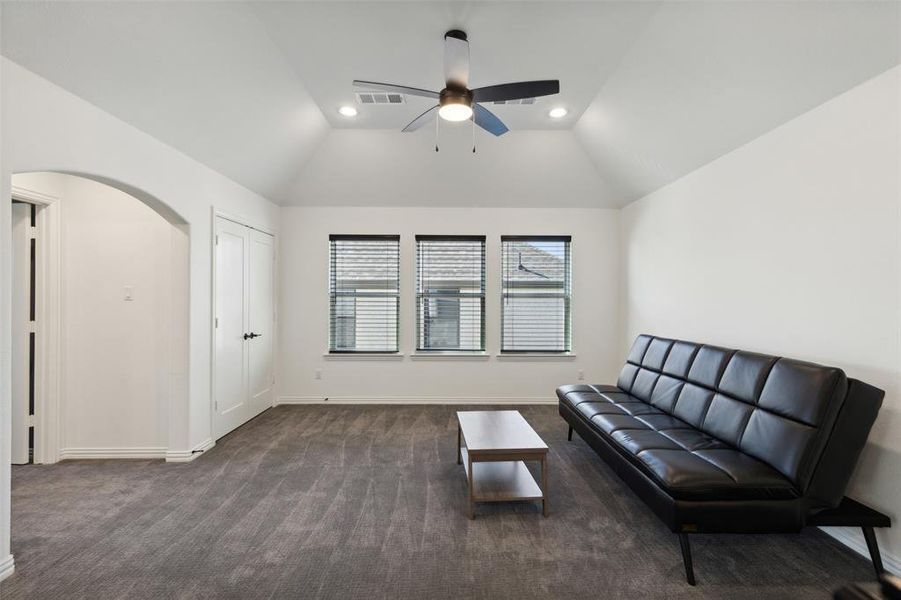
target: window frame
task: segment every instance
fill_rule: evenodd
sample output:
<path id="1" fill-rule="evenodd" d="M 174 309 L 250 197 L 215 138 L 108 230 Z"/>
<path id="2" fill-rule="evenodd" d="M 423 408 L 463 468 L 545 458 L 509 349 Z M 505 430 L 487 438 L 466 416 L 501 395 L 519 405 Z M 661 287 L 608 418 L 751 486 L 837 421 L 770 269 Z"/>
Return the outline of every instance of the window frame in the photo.
<path id="1" fill-rule="evenodd" d="M 456 355 L 473 356 L 485 354 L 486 350 L 486 315 L 487 293 L 487 235 L 434 235 L 416 234 L 414 238 L 414 272 L 415 280 L 413 285 L 415 318 L 413 347 L 415 354 L 435 356 L 448 355 Z M 421 264 L 420 241 L 473 242 L 481 242 L 481 260 L 480 291 L 473 293 L 442 294 L 423 292 L 421 288 Z M 458 315 L 462 312 L 459 306 L 459 301 L 468 298 L 478 298 L 480 307 L 479 348 L 460 348 L 459 340 L 461 336 L 458 330 L 458 343 L 456 348 L 424 348 L 423 343 L 422 302 L 428 298 L 445 299 L 456 299 L 458 303 Z"/>
<path id="2" fill-rule="evenodd" d="M 387 356 L 400 355 L 401 326 L 400 322 L 401 316 L 400 306 L 401 300 L 401 236 L 397 234 L 329 234 L 328 239 L 329 246 L 328 253 L 328 327 L 327 336 L 328 356 L 367 355 L 382 355 Z M 346 293 L 342 294 L 332 289 L 335 263 L 332 243 L 336 241 L 394 241 L 397 246 L 396 256 L 397 262 L 397 286 L 395 291 L 360 295 L 356 293 Z M 395 348 L 391 350 L 342 349 L 333 347 L 334 341 L 333 337 L 334 325 L 332 321 L 335 315 L 333 296 L 335 300 L 341 297 L 350 297 L 355 299 L 361 297 L 395 298 Z M 356 303 L 354 303 L 354 321 L 356 320 L 357 310 Z M 356 332 L 355 335 L 354 333 L 356 347 Z"/>
<path id="3" fill-rule="evenodd" d="M 573 355 L 572 302 L 573 298 L 572 271 L 572 235 L 501 235 L 500 240 L 500 309 L 500 337 L 499 341 L 500 349 L 499 356 L 512 356 L 545 355 L 564 357 Z M 505 279 L 504 246 L 505 242 L 516 242 L 518 241 L 527 242 L 531 241 L 540 242 L 562 242 L 566 244 L 566 259 L 564 281 L 564 291 L 561 295 L 555 296 L 545 295 L 540 297 L 561 297 L 564 302 L 564 349 L 508 349 L 504 348 L 505 340 L 505 312 L 508 293 L 505 293 Z"/>

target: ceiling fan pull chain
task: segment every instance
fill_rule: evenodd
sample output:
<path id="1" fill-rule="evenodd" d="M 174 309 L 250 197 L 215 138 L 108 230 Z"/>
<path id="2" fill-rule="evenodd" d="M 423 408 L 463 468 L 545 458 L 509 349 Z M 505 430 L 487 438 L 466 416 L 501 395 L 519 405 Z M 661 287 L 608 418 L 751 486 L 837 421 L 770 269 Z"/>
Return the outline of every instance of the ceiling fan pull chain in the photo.
<path id="1" fill-rule="evenodd" d="M 435 118 L 435 141 L 436 139 L 435 148 L 435 153 L 439 152 L 439 123 L 440 119 Z"/>
<path id="2" fill-rule="evenodd" d="M 472 135 L 472 152 L 476 154 L 475 135 L 475 114 L 474 112 L 471 118 L 472 128 L 471 127 Z"/>

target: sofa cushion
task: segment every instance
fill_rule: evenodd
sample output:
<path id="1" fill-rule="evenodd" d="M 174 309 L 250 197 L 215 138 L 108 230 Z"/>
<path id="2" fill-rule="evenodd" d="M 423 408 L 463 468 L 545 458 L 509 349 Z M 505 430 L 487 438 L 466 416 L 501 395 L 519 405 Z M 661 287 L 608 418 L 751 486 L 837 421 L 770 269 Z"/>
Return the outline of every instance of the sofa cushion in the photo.
<path id="1" fill-rule="evenodd" d="M 744 454 L 718 438 L 656 407 L 620 390 L 612 391 L 609 386 L 568 386 L 557 391 L 561 401 L 567 404 L 636 466 L 651 477 L 673 497 L 685 499 L 729 500 L 736 499 L 791 499 L 799 497 L 797 491 L 787 478 L 765 463 Z"/>
<path id="2" fill-rule="evenodd" d="M 777 361 L 776 357 L 742 351 L 738 351 L 733 355 L 726 368 L 720 381 L 719 390 L 725 394 L 747 403 L 756 403 L 771 370 Z"/>
<path id="3" fill-rule="evenodd" d="M 799 497 L 790 482 L 775 470 L 762 463 L 733 450 L 725 449 L 714 451 L 690 452 L 680 449 L 650 449 L 639 452 L 637 456 L 672 496 L 681 499 L 710 500 L 765 499 L 793 499 Z M 726 465 L 728 470 L 718 464 L 718 460 Z M 716 455 L 723 454 L 723 458 Z"/>
<path id="4" fill-rule="evenodd" d="M 663 366 L 662 372 L 667 375 L 679 378 L 683 380 L 687 377 L 689 370 L 700 347 L 700 345 L 689 342 L 679 341 L 675 341 Z"/>

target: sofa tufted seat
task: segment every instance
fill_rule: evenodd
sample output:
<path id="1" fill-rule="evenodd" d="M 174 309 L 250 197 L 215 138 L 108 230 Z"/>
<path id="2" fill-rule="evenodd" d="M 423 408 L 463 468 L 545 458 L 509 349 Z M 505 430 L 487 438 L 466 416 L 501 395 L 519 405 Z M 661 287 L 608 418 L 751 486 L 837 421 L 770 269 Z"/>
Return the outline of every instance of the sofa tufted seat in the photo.
<path id="1" fill-rule="evenodd" d="M 562 387 L 562 399 L 593 426 L 608 435 L 627 459 L 677 498 L 722 500 L 748 498 L 777 498 L 796 499 L 800 495 L 789 479 L 770 466 L 741 452 L 728 444 L 657 408 L 621 391 L 604 390 L 598 386 L 583 385 Z"/>
<path id="2" fill-rule="evenodd" d="M 687 572 L 691 571 L 685 533 L 735 533 L 797 532 L 820 512 L 838 507 L 880 406 L 885 392 L 846 376 L 842 370 L 797 360 L 642 334 L 636 339 L 615 385 L 564 385 L 557 389 L 561 417 L 586 441 L 674 532 L 680 532 Z"/>

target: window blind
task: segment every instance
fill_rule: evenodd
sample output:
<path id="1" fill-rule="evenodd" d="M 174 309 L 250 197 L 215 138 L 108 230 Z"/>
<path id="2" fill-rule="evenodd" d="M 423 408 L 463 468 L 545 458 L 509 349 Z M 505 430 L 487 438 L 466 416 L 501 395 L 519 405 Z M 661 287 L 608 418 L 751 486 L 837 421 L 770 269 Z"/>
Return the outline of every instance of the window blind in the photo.
<path id="1" fill-rule="evenodd" d="M 400 246 L 398 236 L 330 235 L 330 257 L 329 293 L 330 299 L 329 352 L 334 353 L 367 352 L 392 353 L 398 350 Z"/>
<path id="2" fill-rule="evenodd" d="M 485 307 L 485 236 L 417 236 L 417 351 L 484 351 Z"/>
<path id="3" fill-rule="evenodd" d="M 570 236 L 503 236 L 501 240 L 502 250 L 502 319 L 501 352 L 571 352 L 571 269 Z"/>

